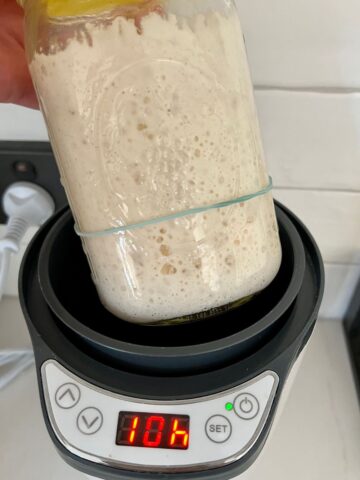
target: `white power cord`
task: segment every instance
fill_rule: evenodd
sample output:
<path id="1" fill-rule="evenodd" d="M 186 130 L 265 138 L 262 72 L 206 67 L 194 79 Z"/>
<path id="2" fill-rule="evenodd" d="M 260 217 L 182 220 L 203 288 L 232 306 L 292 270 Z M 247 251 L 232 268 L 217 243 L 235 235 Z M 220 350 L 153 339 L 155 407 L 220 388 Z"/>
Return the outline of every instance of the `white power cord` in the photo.
<path id="1" fill-rule="evenodd" d="M 35 184 L 24 182 L 18 182 L 9 186 L 5 192 L 2 200 L 5 213 L 9 217 L 6 228 L 5 236 L 0 241 L 0 301 L 3 295 L 10 264 L 10 257 L 12 253 L 18 253 L 20 248 L 20 244 L 27 230 L 31 226 L 39 226 L 47 220 L 54 212 L 54 202 L 51 196 L 42 188 Z"/>
<path id="2" fill-rule="evenodd" d="M 0 350 L 0 390 L 6 387 L 10 383 L 21 373 L 34 363 L 34 358 L 33 353 L 31 349 L 25 350 L 15 349 L 13 350 Z"/>
<path id="3" fill-rule="evenodd" d="M 2 199 L 4 211 L 9 218 L 6 227 L 5 235 L 0 241 L 0 302 L 4 293 L 5 287 L 10 265 L 11 254 L 15 254 L 19 252 L 21 243 L 27 230 L 31 226 L 40 226 L 53 214 L 55 207 L 52 197 L 42 188 L 35 184 L 24 182 L 18 182 L 9 186 L 5 192 Z M 31 350 L 0 350 L 0 390 L 9 384 L 12 380 L 33 363 L 33 354 Z"/>

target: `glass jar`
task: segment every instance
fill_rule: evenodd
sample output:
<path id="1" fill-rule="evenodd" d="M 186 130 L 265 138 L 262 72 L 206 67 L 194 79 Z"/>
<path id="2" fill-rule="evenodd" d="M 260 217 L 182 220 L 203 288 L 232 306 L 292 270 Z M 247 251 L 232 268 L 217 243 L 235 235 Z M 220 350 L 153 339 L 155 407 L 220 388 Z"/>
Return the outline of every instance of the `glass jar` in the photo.
<path id="1" fill-rule="evenodd" d="M 26 17 L 26 45 L 30 69 L 68 199 L 91 267 L 93 279 L 103 305 L 115 315 L 131 322 L 151 324 L 175 319 L 192 320 L 230 308 L 267 286 L 277 274 L 281 260 L 281 249 L 272 196 L 270 192 L 253 93 L 240 21 L 232 0 L 23 0 Z M 208 208 L 230 200 L 230 205 Z"/>

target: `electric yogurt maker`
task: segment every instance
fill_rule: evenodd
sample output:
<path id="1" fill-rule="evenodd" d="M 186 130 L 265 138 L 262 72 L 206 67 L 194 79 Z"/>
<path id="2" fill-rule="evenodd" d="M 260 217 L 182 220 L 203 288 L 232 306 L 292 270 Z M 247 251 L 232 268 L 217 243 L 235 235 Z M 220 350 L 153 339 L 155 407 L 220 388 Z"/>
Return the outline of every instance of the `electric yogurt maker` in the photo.
<path id="1" fill-rule="evenodd" d="M 119 320 L 101 305 L 90 275 L 89 267 L 78 236 L 74 232 L 74 220 L 68 207 L 57 213 L 39 231 L 28 248 L 22 264 L 19 283 L 20 299 L 34 348 L 42 412 L 50 437 L 59 453 L 68 464 L 89 476 L 110 480 L 188 480 L 193 479 L 226 480 L 243 473 L 253 464 L 264 446 L 285 395 L 297 362 L 313 331 L 323 293 L 324 281 L 323 263 L 314 239 L 299 219 L 283 205 L 276 203 L 276 212 L 283 254 L 280 270 L 271 284 L 247 303 L 221 315 L 186 324 L 167 326 L 145 326 Z"/>

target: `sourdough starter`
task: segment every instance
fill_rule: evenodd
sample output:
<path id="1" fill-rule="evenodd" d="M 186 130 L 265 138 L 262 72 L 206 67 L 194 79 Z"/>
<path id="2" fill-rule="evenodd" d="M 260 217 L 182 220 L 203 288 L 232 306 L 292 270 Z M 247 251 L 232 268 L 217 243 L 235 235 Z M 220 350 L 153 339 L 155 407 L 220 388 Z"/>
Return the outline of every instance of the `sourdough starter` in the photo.
<path id="1" fill-rule="evenodd" d="M 251 83 L 241 29 L 237 16 L 211 13 L 185 18 L 169 15 L 165 17 L 153 13 L 143 18 L 141 34 L 132 21 L 118 16 L 107 23 L 86 21 L 78 34 L 62 49 L 54 48 L 49 52 L 37 51 L 31 63 L 31 70 L 39 92 L 53 147 L 70 204 L 80 230 L 90 232 L 142 221 L 195 207 L 209 205 L 258 191 L 268 183 Z M 105 237 L 84 239 L 83 244 L 91 265 L 93 278 L 103 305 L 122 319 L 144 323 L 184 316 L 226 305 L 259 291 L 269 284 L 279 270 L 281 251 L 272 196 L 268 194 L 244 203 Z"/>

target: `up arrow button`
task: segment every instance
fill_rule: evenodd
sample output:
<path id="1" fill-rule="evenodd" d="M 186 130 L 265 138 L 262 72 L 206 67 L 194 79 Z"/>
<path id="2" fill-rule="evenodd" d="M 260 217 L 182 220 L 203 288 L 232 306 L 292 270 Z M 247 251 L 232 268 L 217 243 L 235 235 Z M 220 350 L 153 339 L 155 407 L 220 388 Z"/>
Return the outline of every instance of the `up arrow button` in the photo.
<path id="1" fill-rule="evenodd" d="M 76 406 L 80 400 L 81 394 L 79 387 L 73 383 L 67 383 L 60 386 L 57 390 L 55 395 L 55 399 L 56 403 L 60 408 L 65 409 L 70 409 Z"/>

